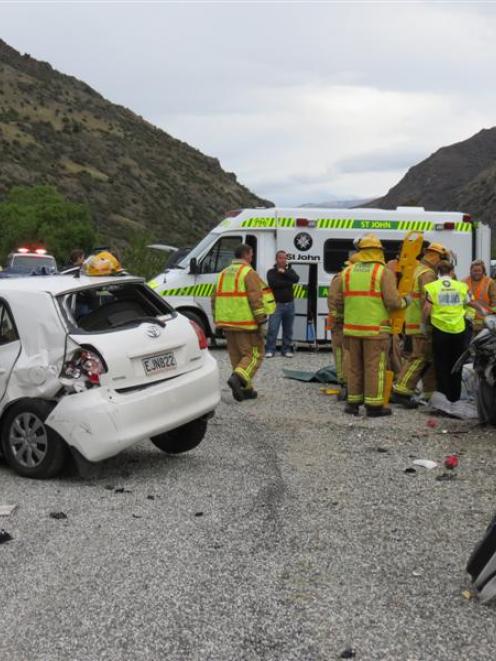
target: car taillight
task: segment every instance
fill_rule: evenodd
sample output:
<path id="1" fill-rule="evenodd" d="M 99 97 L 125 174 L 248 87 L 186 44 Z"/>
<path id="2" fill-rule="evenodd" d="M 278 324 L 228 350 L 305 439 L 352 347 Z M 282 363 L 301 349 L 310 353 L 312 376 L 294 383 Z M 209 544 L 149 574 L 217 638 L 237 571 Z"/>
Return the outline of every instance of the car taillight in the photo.
<path id="1" fill-rule="evenodd" d="M 85 348 L 82 348 L 73 354 L 70 360 L 65 363 L 62 372 L 63 376 L 74 379 L 78 379 L 83 378 L 93 385 L 100 385 L 100 378 L 101 374 L 105 373 L 106 369 L 100 356 L 95 352 Z"/>
<path id="2" fill-rule="evenodd" d="M 199 344 L 199 349 L 203 350 L 208 348 L 208 341 L 206 336 L 202 328 L 194 321 L 190 319 L 190 322 L 197 336 Z"/>

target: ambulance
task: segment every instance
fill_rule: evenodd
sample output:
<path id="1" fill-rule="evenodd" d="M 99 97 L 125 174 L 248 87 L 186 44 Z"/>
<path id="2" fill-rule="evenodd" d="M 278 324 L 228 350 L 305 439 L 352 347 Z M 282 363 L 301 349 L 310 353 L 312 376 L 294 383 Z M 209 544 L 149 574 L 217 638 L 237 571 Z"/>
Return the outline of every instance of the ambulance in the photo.
<path id="1" fill-rule="evenodd" d="M 227 213 L 225 218 L 172 268 L 160 274 L 149 284 L 180 312 L 200 324 L 209 337 L 216 337 L 210 300 L 218 275 L 232 261 L 235 248 L 241 242 L 249 244 L 254 250 L 253 266 L 265 280 L 268 269 L 273 267 L 276 250 L 286 250 L 289 261 L 300 276 L 299 283 L 294 286 L 295 306 L 294 340 L 298 342 L 315 342 L 329 340 L 329 333 L 326 328 L 328 286 L 333 275 L 339 272 L 350 253 L 354 251 L 354 240 L 367 233 L 374 232 L 384 244 L 386 260 L 394 258 L 399 251 L 405 235 L 412 230 L 422 232 L 425 242 L 440 242 L 452 252 L 458 278 L 467 277 L 472 259 L 483 259 L 490 272 L 490 228 L 473 220 L 470 215 L 460 212 L 444 212 L 426 211 L 421 207 L 399 207 L 395 210 L 372 209 L 284 208 L 237 209 Z"/>

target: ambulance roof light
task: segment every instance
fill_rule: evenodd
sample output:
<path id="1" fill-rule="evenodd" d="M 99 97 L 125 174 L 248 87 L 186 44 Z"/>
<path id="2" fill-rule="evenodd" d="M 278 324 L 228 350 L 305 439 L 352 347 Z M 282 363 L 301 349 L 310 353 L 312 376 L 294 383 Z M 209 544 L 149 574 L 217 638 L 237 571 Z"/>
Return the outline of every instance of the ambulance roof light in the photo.
<path id="1" fill-rule="evenodd" d="M 35 248 L 35 253 L 39 255 L 45 255 L 47 252 L 48 251 L 44 248 L 37 248 L 36 250 Z"/>
<path id="2" fill-rule="evenodd" d="M 18 252 L 24 254 L 29 253 L 29 249 L 25 247 L 20 247 L 18 250 Z"/>

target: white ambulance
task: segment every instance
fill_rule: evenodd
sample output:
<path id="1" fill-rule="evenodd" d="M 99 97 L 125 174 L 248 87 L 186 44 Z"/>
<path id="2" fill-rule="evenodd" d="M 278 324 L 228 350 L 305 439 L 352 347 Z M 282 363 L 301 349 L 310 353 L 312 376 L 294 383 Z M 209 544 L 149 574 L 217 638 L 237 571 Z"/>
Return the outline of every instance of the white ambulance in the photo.
<path id="1" fill-rule="evenodd" d="M 386 260 L 395 257 L 407 232 L 413 230 L 423 232 L 425 242 L 440 242 L 452 252 L 455 259 L 457 276 L 462 279 L 468 275 L 471 261 L 477 258 L 483 259 L 490 271 L 490 230 L 488 226 L 475 222 L 470 215 L 459 212 L 432 212 L 420 207 L 399 207 L 395 210 L 370 209 L 266 208 L 244 209 L 232 211 L 195 247 L 172 267 L 148 283 L 180 312 L 201 324 L 207 334 L 211 337 L 215 335 L 210 298 L 218 275 L 232 260 L 235 247 L 242 242 L 251 245 L 254 251 L 253 266 L 265 280 L 267 272 L 274 264 L 276 251 L 282 249 L 288 253 L 289 260 L 300 276 L 300 281 L 294 288 L 296 314 L 293 338 L 299 342 L 328 340 L 326 328 L 328 286 L 333 275 L 341 270 L 344 262 L 354 250 L 353 240 L 368 232 L 376 233 L 385 247 Z"/>

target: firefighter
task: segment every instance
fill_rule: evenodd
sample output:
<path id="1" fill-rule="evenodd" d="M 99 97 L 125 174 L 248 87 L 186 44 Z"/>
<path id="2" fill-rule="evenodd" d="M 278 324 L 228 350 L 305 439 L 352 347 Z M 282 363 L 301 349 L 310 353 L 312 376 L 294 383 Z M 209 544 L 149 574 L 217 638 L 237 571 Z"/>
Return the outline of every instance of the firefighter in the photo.
<path id="1" fill-rule="evenodd" d="M 331 331 L 331 342 L 337 379 L 341 389 L 339 399 L 346 399 L 346 376 L 349 359 L 347 350 L 344 346 L 343 337 L 343 314 L 337 310 L 336 303 L 340 287 L 340 283 L 343 271 L 347 267 L 356 261 L 356 257 L 357 253 L 353 253 L 345 263 L 342 271 L 333 276 L 329 285 L 327 302 L 328 306 L 328 324 L 327 328 Z"/>
<path id="2" fill-rule="evenodd" d="M 267 320 L 267 315 L 275 311 L 275 304 L 269 290 L 251 265 L 253 249 L 248 244 L 239 244 L 234 251 L 235 258 L 230 265 L 220 273 L 212 299 L 212 309 L 216 327 L 222 329 L 227 342 L 227 348 L 233 371 L 227 382 L 235 400 L 240 402 L 247 399 L 255 399 L 257 394 L 252 385 L 253 377 L 262 364 L 264 353 L 264 335 L 262 329 Z"/>
<path id="3" fill-rule="evenodd" d="M 390 415 L 392 410 L 384 406 L 384 397 L 385 375 L 387 367 L 387 356 L 391 326 L 389 315 L 392 311 L 406 307 L 410 300 L 409 296 L 402 298 L 397 290 L 395 276 L 385 265 L 383 245 L 374 234 L 368 234 L 355 243 L 358 250 L 357 261 L 345 269 L 341 277 L 339 290 L 336 303 L 336 309 L 344 314 L 344 341 L 349 353 L 349 362 L 347 378 L 348 391 L 345 412 L 354 415 L 358 415 L 360 405 L 365 404 L 367 415 L 371 417 Z"/>
<path id="4" fill-rule="evenodd" d="M 482 260 L 476 260 L 472 262 L 470 269 L 470 276 L 463 281 L 468 285 L 473 301 L 477 303 L 483 308 L 486 313 L 492 314 L 496 312 L 496 283 L 491 277 L 487 276 L 485 264 Z M 474 310 L 473 327 L 474 333 L 478 333 L 484 327 L 484 317 L 482 313 Z"/>
<path id="5" fill-rule="evenodd" d="M 439 262 L 447 257 L 447 251 L 444 246 L 438 243 L 431 243 L 427 247 L 424 255 L 415 271 L 412 295 L 413 300 L 406 311 L 405 318 L 405 335 L 411 338 L 412 349 L 410 354 L 404 363 L 394 385 L 392 401 L 401 404 L 406 408 L 418 408 L 418 403 L 413 397 L 418 382 L 422 379 L 424 397 L 428 399 L 436 389 L 436 384 L 434 366 L 432 360 L 432 339 L 431 335 L 422 323 L 422 311 L 426 298 L 425 286 L 437 280 L 437 274 L 436 269 Z"/>

